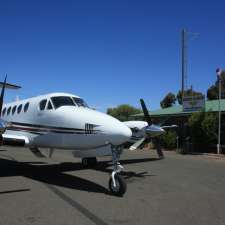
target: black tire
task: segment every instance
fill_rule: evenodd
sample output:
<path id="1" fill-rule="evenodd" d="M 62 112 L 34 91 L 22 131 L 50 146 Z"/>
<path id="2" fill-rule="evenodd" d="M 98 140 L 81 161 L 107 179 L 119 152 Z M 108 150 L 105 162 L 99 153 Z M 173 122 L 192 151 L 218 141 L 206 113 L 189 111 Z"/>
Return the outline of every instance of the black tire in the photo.
<path id="1" fill-rule="evenodd" d="M 88 161 L 90 162 L 88 162 L 91 167 L 92 167 L 96 166 L 97 162 L 97 158 L 95 157 L 91 157 L 93 158 L 88 158 Z"/>
<path id="2" fill-rule="evenodd" d="M 82 158 L 82 163 L 83 167 L 88 167 L 88 158 Z"/>
<path id="3" fill-rule="evenodd" d="M 82 158 L 82 165 L 85 167 L 92 167 L 96 166 L 97 162 L 97 161 L 96 157 L 91 157 L 93 158 Z"/>
<path id="4" fill-rule="evenodd" d="M 123 177 L 117 174 L 115 176 L 116 187 L 113 186 L 113 182 L 112 177 L 110 177 L 109 182 L 109 189 L 113 195 L 119 196 L 122 197 L 126 191 L 127 190 L 127 186 L 125 181 Z"/>

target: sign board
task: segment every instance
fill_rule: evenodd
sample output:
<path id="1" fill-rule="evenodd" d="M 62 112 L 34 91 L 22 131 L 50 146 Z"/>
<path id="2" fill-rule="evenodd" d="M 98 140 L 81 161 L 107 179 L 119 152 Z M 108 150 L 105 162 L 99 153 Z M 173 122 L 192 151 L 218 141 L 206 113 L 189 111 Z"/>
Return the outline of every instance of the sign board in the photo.
<path id="1" fill-rule="evenodd" d="M 185 96 L 183 99 L 183 111 L 187 111 L 185 112 L 192 111 L 202 111 L 200 110 L 204 109 L 205 105 L 205 100 L 204 96 Z"/>

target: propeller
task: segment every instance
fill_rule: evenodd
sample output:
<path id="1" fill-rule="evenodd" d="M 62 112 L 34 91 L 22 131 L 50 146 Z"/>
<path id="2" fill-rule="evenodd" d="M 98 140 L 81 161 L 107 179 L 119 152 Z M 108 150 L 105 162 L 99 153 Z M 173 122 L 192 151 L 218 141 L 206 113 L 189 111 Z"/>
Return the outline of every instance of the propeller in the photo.
<path id="1" fill-rule="evenodd" d="M 8 126 L 10 126 L 10 123 L 7 122 L 2 119 L 2 111 L 4 99 L 5 90 L 6 88 L 9 89 L 18 89 L 22 87 L 12 84 L 10 84 L 6 82 L 7 78 L 7 73 L 4 80 L 4 82 L 0 82 L 0 87 L 2 87 L 0 97 L 0 136 L 1 142 L 3 138 L 2 135 L 5 131 Z"/>
<path id="2" fill-rule="evenodd" d="M 132 151 L 137 149 L 146 139 L 146 137 L 144 137 L 142 138 L 136 142 L 131 146 L 130 146 L 129 150 L 131 150 Z"/>
<path id="3" fill-rule="evenodd" d="M 149 125 L 145 127 L 145 132 L 148 137 L 155 137 L 160 135 L 164 133 L 165 131 L 161 126 L 154 124 L 153 123 L 148 111 L 145 103 L 143 99 L 140 99 L 140 101 L 144 115 L 145 119 L 148 124 Z"/>
<path id="4" fill-rule="evenodd" d="M 140 101 L 142 108 L 143 114 L 144 112 L 145 119 L 149 126 L 153 125 L 152 124 L 152 120 L 150 116 L 144 101 L 143 99 L 140 99 Z"/>
<path id="5" fill-rule="evenodd" d="M 156 145 L 156 149 L 159 156 L 159 157 L 163 157 L 163 153 L 160 146 L 159 139 L 158 137 L 164 133 L 165 133 L 165 129 L 177 127 L 177 125 L 165 126 L 164 126 L 153 124 L 151 117 L 145 103 L 143 99 L 140 99 L 140 101 L 142 109 L 145 119 L 148 124 L 147 126 L 143 128 L 144 132 L 145 132 L 145 136 L 132 145 L 129 149 L 132 150 L 136 150 L 145 140 L 149 141 L 150 139 L 154 139 L 153 140 Z"/>
<path id="6" fill-rule="evenodd" d="M 2 119 L 2 111 L 4 96 L 6 84 L 7 76 L 6 74 L 4 81 L 3 85 L 2 83 L 2 88 L 0 98 L 0 133 L 1 137 L 2 135 L 5 131 L 7 125 L 5 121 L 3 120 Z M 2 137 L 1 138 L 2 140 Z"/>
<path id="7" fill-rule="evenodd" d="M 5 90 L 6 83 L 7 77 L 7 76 L 6 74 L 4 81 L 1 92 L 0 99 L 0 118 L 1 116 L 3 103 Z"/>

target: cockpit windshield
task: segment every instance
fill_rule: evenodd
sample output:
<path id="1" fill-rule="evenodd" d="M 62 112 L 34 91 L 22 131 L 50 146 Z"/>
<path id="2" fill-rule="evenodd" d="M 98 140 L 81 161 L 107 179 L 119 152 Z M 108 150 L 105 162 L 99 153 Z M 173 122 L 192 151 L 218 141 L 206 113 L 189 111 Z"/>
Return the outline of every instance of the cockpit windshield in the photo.
<path id="1" fill-rule="evenodd" d="M 64 96 L 59 96 L 55 97 L 51 97 L 51 99 L 54 105 L 55 109 L 56 109 L 62 106 L 75 106 L 75 104 L 71 98 L 72 97 Z"/>
<path id="2" fill-rule="evenodd" d="M 87 103 L 82 99 L 80 98 L 72 97 L 75 103 L 80 107 L 80 106 L 84 107 L 88 107 Z"/>

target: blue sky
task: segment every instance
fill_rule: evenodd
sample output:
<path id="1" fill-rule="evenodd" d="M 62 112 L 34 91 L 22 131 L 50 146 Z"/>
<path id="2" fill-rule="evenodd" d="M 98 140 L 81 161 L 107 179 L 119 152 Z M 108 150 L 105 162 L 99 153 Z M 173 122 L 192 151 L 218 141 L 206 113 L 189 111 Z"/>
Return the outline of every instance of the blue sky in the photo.
<path id="1" fill-rule="evenodd" d="M 158 109 L 160 100 L 170 91 L 177 92 L 181 85 L 180 33 L 182 28 L 198 33 L 198 37 L 189 42 L 188 57 L 188 85 L 193 85 L 194 89 L 204 92 L 216 80 L 215 69 L 219 67 L 225 68 L 225 0 L 194 1 L 130 0 L 85 0 L 79 1 L 21 0 L 0 0 L 0 77 L 4 78 L 4 74 L 7 73 L 9 81 L 19 84 L 23 87 L 20 91 L 8 91 L 6 101 L 13 100 L 17 94 L 21 99 L 50 92 L 59 91 L 70 92 L 82 96 L 91 106 L 103 111 L 108 107 L 116 106 L 123 103 L 127 103 L 139 107 L 139 98 L 144 98 L 151 109 Z"/>

